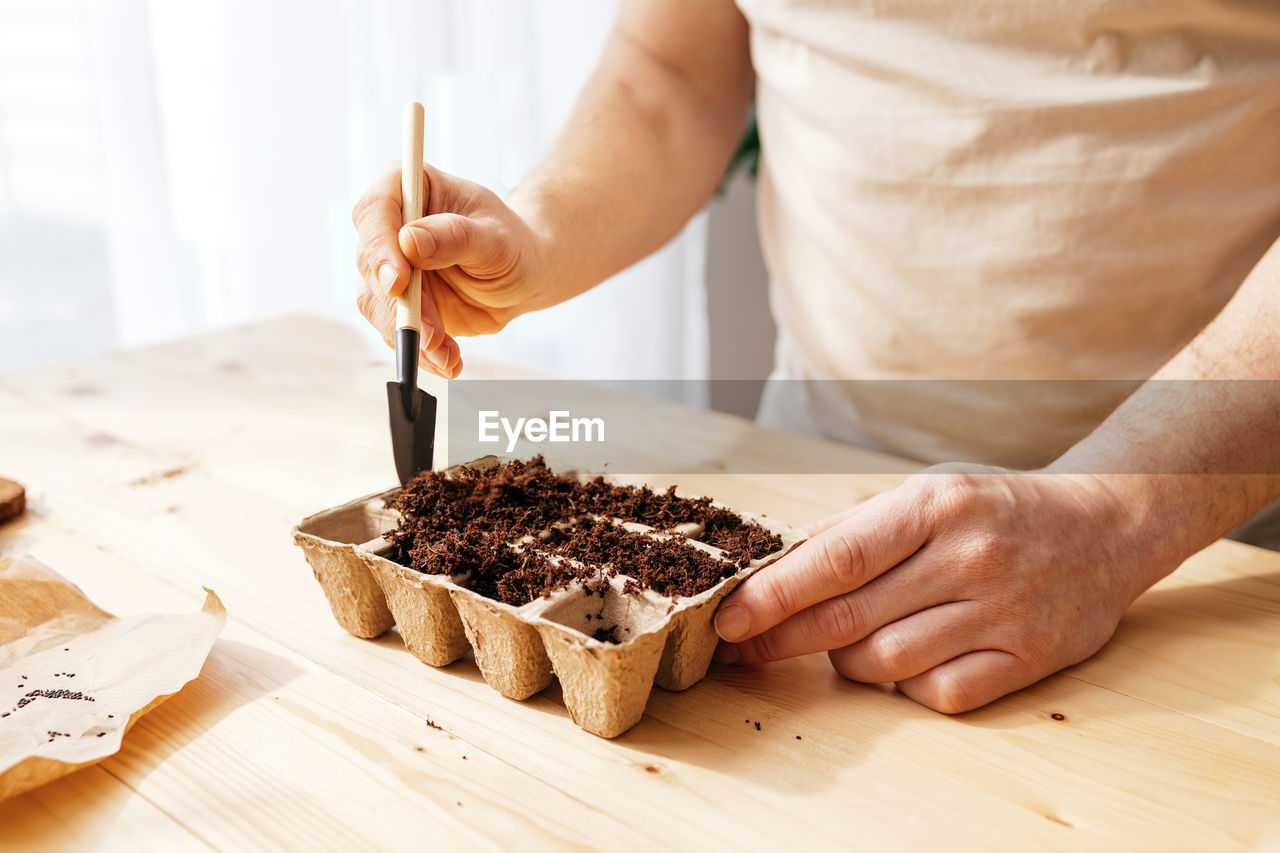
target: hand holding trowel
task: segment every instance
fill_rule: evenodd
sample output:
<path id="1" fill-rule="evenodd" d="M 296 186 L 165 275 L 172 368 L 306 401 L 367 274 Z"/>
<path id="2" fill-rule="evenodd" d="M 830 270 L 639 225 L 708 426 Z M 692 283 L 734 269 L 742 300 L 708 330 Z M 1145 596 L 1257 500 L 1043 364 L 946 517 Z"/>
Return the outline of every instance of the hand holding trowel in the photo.
<path id="1" fill-rule="evenodd" d="M 417 377 L 422 330 L 421 304 L 422 292 L 422 270 L 413 267 L 406 287 L 396 300 L 396 327 L 395 340 L 397 379 L 387 384 L 393 454 L 399 479 L 403 485 L 417 473 L 432 468 L 437 402 L 434 397 L 418 388 Z M 406 105 L 404 116 L 404 133 L 401 178 L 403 224 L 423 217 L 423 138 L 424 108 L 416 102 Z"/>

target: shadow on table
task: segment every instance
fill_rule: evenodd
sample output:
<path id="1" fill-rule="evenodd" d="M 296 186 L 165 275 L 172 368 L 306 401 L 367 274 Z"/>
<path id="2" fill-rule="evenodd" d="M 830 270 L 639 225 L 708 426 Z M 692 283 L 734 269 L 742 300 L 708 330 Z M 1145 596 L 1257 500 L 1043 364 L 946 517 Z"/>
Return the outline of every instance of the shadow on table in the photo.
<path id="1" fill-rule="evenodd" d="M 673 693 L 655 687 L 642 722 L 612 742 L 635 753 L 637 763 L 657 777 L 668 771 L 659 759 L 692 764 L 751 781 L 761 787 L 789 793 L 815 793 L 843 783 L 833 769 L 855 765 L 884 738 L 913 719 L 934 715 L 888 686 L 858 684 L 842 678 L 832 670 L 823 654 L 757 666 L 713 666 L 707 678 L 685 691 Z"/>
<path id="2" fill-rule="evenodd" d="M 637 768 L 660 780 L 667 771 L 663 759 L 749 778 L 761 788 L 816 793 L 839 783 L 831 768 L 855 766 L 904 727 L 925 726 L 939 734 L 974 729 L 1008 730 L 1042 726 L 1069 726 L 1079 718 L 1097 715 L 1111 704 L 1098 702 L 1102 689 L 1127 694 L 1123 702 L 1156 702 L 1163 691 L 1176 690 L 1176 713 L 1209 714 L 1229 706 L 1272 701 L 1277 689 L 1265 655 L 1241 656 L 1238 644 L 1242 638 L 1271 636 L 1280 624 L 1276 593 L 1280 573 L 1153 590 L 1141 598 L 1126 616 L 1112 641 L 1092 659 L 978 710 L 950 717 L 928 710 L 889 686 L 861 685 L 839 678 L 822 654 L 754 667 L 713 665 L 706 679 L 676 694 L 654 687 L 642 722 L 609 743 L 628 755 Z M 558 683 L 519 705 L 532 711 L 567 718 Z M 480 683 L 484 680 L 469 656 L 447 668 L 451 677 Z M 407 654 L 394 631 L 374 642 L 398 647 Z M 1195 675 L 1196 690 L 1183 688 L 1177 674 Z"/>
<path id="3" fill-rule="evenodd" d="M 921 721 L 941 731 L 952 727 L 1010 730 L 1032 726 L 1069 725 L 1081 715 L 1099 716 L 1099 688 L 1125 694 L 1127 700 L 1172 708 L 1175 713 L 1212 718 L 1227 710 L 1275 704 L 1279 698 L 1273 656 L 1240 654 L 1240 643 L 1260 643 L 1280 632 L 1280 572 L 1157 589 L 1142 596 L 1126 614 L 1112 640 L 1091 659 L 975 711 L 948 717 L 920 706 L 888 686 L 859 685 L 839 678 L 821 655 L 754 667 L 713 667 L 707 679 L 679 695 L 655 689 L 643 721 L 616 741 L 638 751 L 751 777 L 759 784 L 803 790 L 824 789 L 836 774 L 821 772 L 823 761 L 854 762 L 895 729 Z M 797 774 L 791 766 L 797 763 L 814 763 L 814 773 Z"/>
<path id="4" fill-rule="evenodd" d="M 127 807 L 130 797 L 121 794 L 128 789 L 137 790 L 146 776 L 237 708 L 250 703 L 301 675 L 303 670 L 282 657 L 233 640 L 219 639 L 214 645 L 198 677 L 144 716 L 125 734 L 120 751 L 95 765 L 82 769 L 0 804 L 0 823 L 8 840 L 30 833 L 35 840 L 42 836 L 40 828 L 60 827 L 61 838 L 100 837 Z M 42 802 L 73 802 L 75 807 L 60 807 L 53 813 Z M 123 785 L 104 779 L 85 782 L 100 773 L 108 774 Z"/>
<path id="5" fill-rule="evenodd" d="M 1143 699 L 1153 691 L 1147 686 L 1157 682 L 1159 689 L 1177 697 L 1177 711 L 1191 714 L 1219 711 L 1228 706 L 1237 707 L 1280 703 L 1280 693 L 1275 678 L 1276 656 L 1263 653 L 1263 649 L 1275 649 L 1275 638 L 1280 632 L 1280 571 L 1259 575 L 1237 576 L 1215 582 L 1188 584 L 1152 590 L 1138 599 L 1125 616 L 1111 641 L 1094 657 L 1071 670 L 1077 678 L 1110 688 L 1126 676 L 1141 685 L 1130 694 Z M 1242 644 L 1259 647 L 1255 654 L 1242 654 Z"/>

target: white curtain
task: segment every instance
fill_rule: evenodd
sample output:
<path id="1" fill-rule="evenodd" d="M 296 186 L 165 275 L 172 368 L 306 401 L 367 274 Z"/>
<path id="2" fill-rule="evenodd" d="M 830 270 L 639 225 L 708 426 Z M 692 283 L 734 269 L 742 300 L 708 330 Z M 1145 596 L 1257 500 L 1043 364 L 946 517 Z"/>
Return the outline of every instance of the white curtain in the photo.
<path id="1" fill-rule="evenodd" d="M 354 239 L 349 209 L 369 180 L 398 154 L 401 105 L 418 98 L 427 109 L 426 155 L 435 165 L 505 193 L 541 158 L 565 119 L 612 23 L 618 0 L 305 0 L 0 0 L 0 367 L 168 338 L 285 312 L 309 310 L 363 326 L 354 307 Z M 576 301 L 516 321 L 498 337 L 464 340 L 464 351 L 578 378 L 702 378 L 708 369 L 704 269 L 705 227 L 700 216 L 665 250 Z"/>

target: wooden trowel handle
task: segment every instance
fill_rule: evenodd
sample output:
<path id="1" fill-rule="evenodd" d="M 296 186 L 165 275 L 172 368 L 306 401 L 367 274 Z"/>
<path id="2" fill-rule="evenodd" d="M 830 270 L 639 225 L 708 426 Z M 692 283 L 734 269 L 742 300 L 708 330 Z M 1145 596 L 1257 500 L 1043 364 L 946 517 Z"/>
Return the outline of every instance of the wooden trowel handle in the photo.
<path id="1" fill-rule="evenodd" d="M 420 103 L 411 102 L 405 105 L 403 120 L 402 172 L 401 179 L 402 203 L 402 222 L 406 224 L 423 217 L 423 153 L 424 109 Z M 397 299 L 396 329 L 414 329 L 421 336 L 422 327 L 421 312 L 421 270 L 413 268 L 406 288 Z"/>

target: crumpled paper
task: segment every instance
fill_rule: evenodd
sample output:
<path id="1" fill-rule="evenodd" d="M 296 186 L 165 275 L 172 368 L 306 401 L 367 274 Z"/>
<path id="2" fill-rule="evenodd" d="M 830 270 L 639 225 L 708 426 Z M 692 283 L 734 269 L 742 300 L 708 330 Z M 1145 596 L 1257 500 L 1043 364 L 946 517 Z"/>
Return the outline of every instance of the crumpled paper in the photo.
<path id="1" fill-rule="evenodd" d="M 209 589 L 201 612 L 188 614 L 157 614 L 118 618 L 96 607 L 78 587 L 30 556 L 0 559 L 0 801 L 115 754 L 131 723 L 197 676 L 226 620 L 225 608 Z"/>

